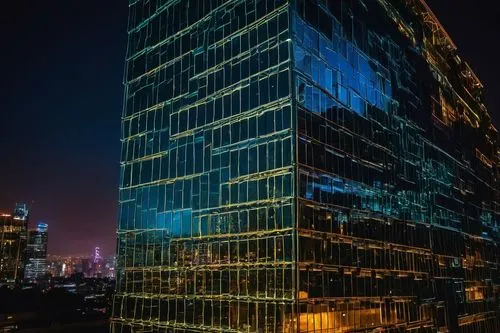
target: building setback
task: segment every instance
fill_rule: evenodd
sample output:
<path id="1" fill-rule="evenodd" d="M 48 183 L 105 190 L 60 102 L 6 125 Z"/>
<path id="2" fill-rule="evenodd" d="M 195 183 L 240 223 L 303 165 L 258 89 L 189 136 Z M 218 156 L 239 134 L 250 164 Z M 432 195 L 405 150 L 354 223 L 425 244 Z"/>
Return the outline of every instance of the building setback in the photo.
<path id="1" fill-rule="evenodd" d="M 111 325 L 113 332 L 188 332 L 211 331 L 238 332 L 500 332 L 498 273 L 498 134 L 483 103 L 481 82 L 457 53 L 455 45 L 423 0 L 251 0 L 211 0 L 147 1 L 130 1 L 125 87 L 125 105 L 122 117 L 122 144 L 117 257 L 117 288 Z"/>

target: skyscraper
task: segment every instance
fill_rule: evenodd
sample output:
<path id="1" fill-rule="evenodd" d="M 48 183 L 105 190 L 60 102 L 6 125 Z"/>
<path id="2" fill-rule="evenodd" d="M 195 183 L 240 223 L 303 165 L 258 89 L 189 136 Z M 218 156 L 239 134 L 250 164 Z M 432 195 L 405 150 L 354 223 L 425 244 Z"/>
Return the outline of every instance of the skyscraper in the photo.
<path id="1" fill-rule="evenodd" d="M 46 261 L 47 257 L 48 235 L 48 224 L 39 222 L 36 229 L 29 231 L 28 242 L 25 256 L 26 260 L 24 276 L 25 280 L 30 281 L 36 281 L 45 277 L 47 273 L 47 263 Z"/>
<path id="2" fill-rule="evenodd" d="M 498 134 L 483 103 L 481 82 L 457 53 L 456 46 L 423 0 L 281 0 L 183 0 L 179 1 L 132 1 L 130 5 L 123 119 L 118 242 L 117 285 L 112 322 L 113 332 L 222 331 L 247 332 L 441 332 L 500 332 L 500 319 L 495 304 L 498 300 Z"/>
<path id="3" fill-rule="evenodd" d="M 16 204 L 16 206 L 13 214 L 0 214 L 0 283 L 6 283 L 11 284 L 19 281 L 23 278 L 24 264 L 24 251 L 26 246 L 27 240 L 28 210 L 26 204 Z"/>
<path id="4" fill-rule="evenodd" d="M 94 277 L 102 277 L 103 259 L 101 255 L 101 252 L 100 247 L 95 247 L 94 252 L 94 254 L 92 258 L 92 273 Z"/>

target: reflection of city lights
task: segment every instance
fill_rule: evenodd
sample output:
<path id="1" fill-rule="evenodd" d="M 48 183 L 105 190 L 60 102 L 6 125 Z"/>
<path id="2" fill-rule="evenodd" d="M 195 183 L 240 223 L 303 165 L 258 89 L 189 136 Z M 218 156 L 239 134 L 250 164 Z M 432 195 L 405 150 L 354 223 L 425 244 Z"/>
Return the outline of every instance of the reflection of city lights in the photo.
<path id="1" fill-rule="evenodd" d="M 448 76 L 433 71 L 448 67 L 447 60 L 433 59 L 423 78 L 416 74 L 443 46 L 415 39 L 444 33 L 435 21 L 431 32 L 425 27 L 434 19 L 432 13 L 417 0 L 378 0 L 354 7 L 340 1 L 299 1 L 296 9 L 287 2 L 261 1 L 266 4 L 284 3 L 267 14 L 264 5 L 260 21 L 248 25 L 237 19 L 234 32 L 230 18 L 246 14 L 230 12 L 241 1 L 226 0 L 227 6 L 199 13 L 201 17 L 226 17 L 228 30 L 216 31 L 218 22 L 176 31 L 176 43 L 172 37 L 161 41 L 163 48 L 177 50 L 179 42 L 184 50 L 155 62 L 150 72 L 144 72 L 142 63 L 164 51 L 151 44 L 144 50 L 144 36 L 181 7 L 165 5 L 169 9 L 149 16 L 149 5 L 138 2 L 131 16 L 137 28 L 129 40 L 135 54 L 128 63 L 133 70 L 126 91 L 127 99 L 149 100 L 149 84 L 161 90 L 164 68 L 177 73 L 159 107 L 149 103 L 132 102 L 121 123 L 127 129 L 122 141 L 133 154 L 125 154 L 118 229 L 119 276 L 113 321 L 117 333 L 140 329 L 150 332 L 168 327 L 172 330 L 243 331 L 273 330 L 309 332 L 337 332 L 399 330 L 439 330 L 437 308 L 442 308 L 444 320 L 449 315 L 448 300 L 436 291 L 442 287 L 470 300 L 483 300 L 484 276 L 497 273 L 496 243 L 478 236 L 478 242 L 458 232 L 464 216 L 469 226 L 468 207 L 454 214 L 465 192 L 456 198 L 450 196 L 475 177 L 469 160 L 463 165 L 432 141 L 456 113 L 452 108 L 463 101 L 448 84 Z M 363 19 L 356 14 L 373 9 L 391 25 L 358 31 L 360 36 L 334 32 L 342 26 L 322 3 L 334 4 L 342 18 L 351 16 L 348 26 Z M 156 139 L 157 118 L 169 116 L 165 128 L 165 149 L 134 149 Z M 457 274 L 460 264 L 449 259 L 478 251 L 477 267 Z M 440 119 L 427 119 L 432 107 L 447 117 L 428 138 L 422 126 Z M 93 269 L 107 267 L 96 247 Z M 189 40 L 207 40 L 212 42 L 190 49 Z M 424 108 L 428 114 L 414 112 L 431 100 L 434 104 Z M 469 311 L 468 304 L 462 300 L 459 307 L 465 315 Z M 495 216 L 485 216 L 484 224 L 495 224 Z M 276 34 L 276 19 L 287 33 Z M 271 50 L 271 44 L 285 42 L 284 48 Z M 476 192 L 496 192 L 486 184 Z M 480 207 L 470 207 L 474 223 Z M 404 17 L 417 10 L 408 27 Z M 410 44 L 418 48 L 417 55 L 406 51 Z M 189 83 L 186 89 L 175 87 L 177 81 Z M 460 116 L 456 128 L 460 130 L 466 121 Z M 481 312 L 485 305 L 473 305 L 473 312 Z M 392 33 L 380 35 L 376 30 L 393 29 Z M 425 93 L 410 93 L 421 84 Z M 459 112 L 472 115 L 464 104 Z M 404 2 L 413 4 L 399 14 Z M 482 204 L 493 211 L 494 201 Z M 285 94 L 275 91 L 276 86 L 284 87 Z M 482 153 L 479 160 L 491 168 Z M 231 40 L 221 40 L 229 32 Z M 469 275 L 476 281 L 463 281 Z M 432 91 L 440 96 L 424 95 Z M 468 265 L 477 263 L 473 256 Z M 140 21 L 135 10 L 142 12 Z"/>

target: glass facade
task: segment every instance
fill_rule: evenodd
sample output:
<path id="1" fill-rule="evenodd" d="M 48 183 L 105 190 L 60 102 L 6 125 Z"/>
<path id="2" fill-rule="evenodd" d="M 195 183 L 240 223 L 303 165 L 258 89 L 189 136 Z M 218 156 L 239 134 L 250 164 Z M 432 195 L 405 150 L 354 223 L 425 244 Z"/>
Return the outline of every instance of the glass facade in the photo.
<path id="1" fill-rule="evenodd" d="M 453 44 L 427 7 L 420 1 L 303 1 L 297 1 L 292 24 L 298 145 L 297 196 L 299 331 L 304 332 L 325 332 L 366 331 L 378 328 L 396 332 L 444 332 L 446 328 L 451 332 L 500 332 L 494 286 L 498 281 L 498 183 L 496 179 L 497 134 L 481 101 L 479 82 L 456 55 Z M 433 30 L 428 29 L 425 22 L 433 21 Z"/>
<path id="2" fill-rule="evenodd" d="M 275 0 L 141 0 L 130 1 L 129 34 L 125 81 L 125 105 L 122 117 L 122 145 L 117 257 L 117 285 L 112 322 L 112 332 L 187 332 L 206 331 L 261 332 L 445 332 L 500 332 L 498 309 L 498 135 L 482 102 L 480 81 L 457 55 L 455 46 L 425 3 L 419 0 L 299 0 L 295 1 Z"/>
<path id="3" fill-rule="evenodd" d="M 48 225 L 45 223 L 38 223 L 37 228 L 28 232 L 28 244 L 26 248 L 25 255 L 26 261 L 24 271 L 24 279 L 27 281 L 36 281 L 40 279 L 46 278 L 47 272 L 47 264 L 46 260 L 47 256 L 48 234 Z"/>
<path id="4" fill-rule="evenodd" d="M 136 2 L 130 5 L 129 42 L 126 82 L 126 106 L 123 116 L 123 134 L 118 245 L 118 292 L 115 300 L 113 329 L 117 332 L 129 332 L 132 327 L 159 328 L 255 331 L 288 330 L 294 309 L 296 271 L 294 218 L 295 210 L 294 146 L 291 66 L 290 9 L 286 1 L 200 1 Z"/>
<path id="5" fill-rule="evenodd" d="M 0 214 L 0 284 L 5 284 L 12 285 L 22 280 L 24 269 L 24 253 L 27 243 L 28 210 L 26 204 L 17 204 L 13 214 Z"/>

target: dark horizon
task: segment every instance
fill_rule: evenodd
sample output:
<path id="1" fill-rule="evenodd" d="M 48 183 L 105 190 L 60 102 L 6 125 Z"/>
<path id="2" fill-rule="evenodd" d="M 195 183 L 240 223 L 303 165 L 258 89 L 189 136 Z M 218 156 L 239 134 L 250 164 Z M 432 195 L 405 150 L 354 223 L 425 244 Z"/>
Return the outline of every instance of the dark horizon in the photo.
<path id="1" fill-rule="evenodd" d="M 0 212 L 11 212 L 16 201 L 30 204 L 30 226 L 41 220 L 49 224 L 49 254 L 60 255 L 90 253 L 95 246 L 100 246 L 104 255 L 114 254 L 117 212 L 120 142 L 120 119 L 123 101 L 123 71 L 126 45 L 127 1 L 111 0 L 104 5 L 99 0 L 74 3 L 56 0 L 49 3 L 32 1 L 10 3 L 11 10 L 4 12 L 1 26 L 6 48 L 3 52 L 4 76 L 2 82 L 3 102 L 0 117 L 0 148 L 3 158 L 0 170 Z M 485 85 L 486 103 L 495 123 L 499 124 L 500 97 L 495 92 L 500 89 L 500 66 L 496 60 L 495 39 L 498 32 L 495 28 L 499 10 L 486 3 L 479 3 L 474 6 L 463 0 L 452 3 L 435 0 L 427 0 L 428 3 L 458 46 L 460 56 L 470 64 Z"/>

